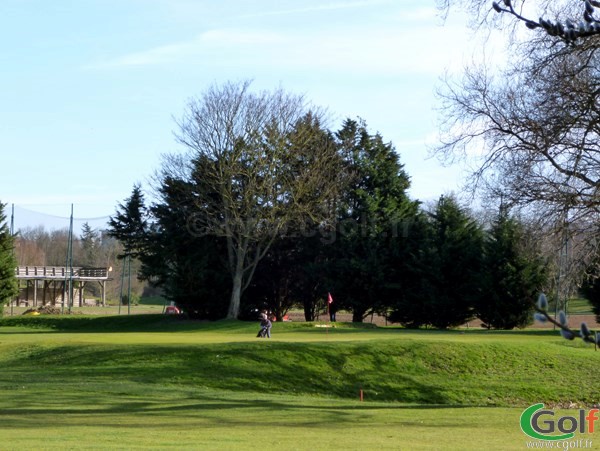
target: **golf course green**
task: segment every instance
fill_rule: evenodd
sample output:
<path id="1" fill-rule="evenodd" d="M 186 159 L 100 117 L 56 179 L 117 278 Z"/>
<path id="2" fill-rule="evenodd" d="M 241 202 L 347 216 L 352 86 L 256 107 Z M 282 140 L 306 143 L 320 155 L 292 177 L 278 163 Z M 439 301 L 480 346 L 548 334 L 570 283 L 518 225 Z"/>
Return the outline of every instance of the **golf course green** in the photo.
<path id="1" fill-rule="evenodd" d="M 539 403 L 556 411 L 556 418 L 589 408 L 600 402 L 596 377 L 600 354 L 580 340 L 566 341 L 551 329 L 501 332 L 478 330 L 437 331 L 363 326 L 338 323 L 335 328 L 309 323 L 274 323 L 272 340 L 256 338 L 257 323 L 234 321 L 198 322 L 160 315 L 86 316 L 41 316 L 4 317 L 0 324 L 0 450 L 87 449 L 164 449 L 271 450 L 358 449 L 505 450 L 534 448 L 541 443 L 524 434 L 519 425 L 520 415 L 528 406 Z M 594 434 L 587 431 L 574 437 L 582 443 L 594 440 Z"/>

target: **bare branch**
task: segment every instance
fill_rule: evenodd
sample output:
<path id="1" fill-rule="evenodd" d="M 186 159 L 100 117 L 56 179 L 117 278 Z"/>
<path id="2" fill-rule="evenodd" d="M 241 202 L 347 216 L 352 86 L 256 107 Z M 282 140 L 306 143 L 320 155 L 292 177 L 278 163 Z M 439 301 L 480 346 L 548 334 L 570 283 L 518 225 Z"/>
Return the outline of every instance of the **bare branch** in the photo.
<path id="1" fill-rule="evenodd" d="M 311 221 L 318 224 L 329 220 L 331 212 L 323 207 L 341 188 L 341 160 L 331 137 L 321 126 L 322 116 L 315 110 L 310 110 L 303 97 L 287 93 L 281 89 L 270 92 L 250 93 L 248 81 L 211 87 L 201 97 L 190 100 L 185 113 L 177 123 L 179 128 L 176 137 L 186 151 L 184 155 L 168 157 L 159 178 L 180 178 L 190 185 L 196 199 L 187 222 L 191 233 L 208 234 L 225 237 L 227 242 L 228 260 L 234 284 L 228 317 L 236 317 L 241 293 L 250 282 L 257 264 L 264 256 L 276 237 L 286 228 Z"/>

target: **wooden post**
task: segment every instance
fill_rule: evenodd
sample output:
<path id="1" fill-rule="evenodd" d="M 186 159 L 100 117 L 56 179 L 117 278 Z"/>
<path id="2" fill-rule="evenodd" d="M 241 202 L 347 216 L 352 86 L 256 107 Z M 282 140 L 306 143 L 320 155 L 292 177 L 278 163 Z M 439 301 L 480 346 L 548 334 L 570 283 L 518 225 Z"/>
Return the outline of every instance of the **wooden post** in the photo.
<path id="1" fill-rule="evenodd" d="M 79 281 L 79 307 L 82 307 L 83 305 L 83 298 L 85 282 L 83 281 Z"/>
<path id="2" fill-rule="evenodd" d="M 102 307 L 105 307 L 106 297 L 106 289 L 105 284 L 106 286 L 106 281 L 100 281 L 101 289 L 101 299 Z"/>

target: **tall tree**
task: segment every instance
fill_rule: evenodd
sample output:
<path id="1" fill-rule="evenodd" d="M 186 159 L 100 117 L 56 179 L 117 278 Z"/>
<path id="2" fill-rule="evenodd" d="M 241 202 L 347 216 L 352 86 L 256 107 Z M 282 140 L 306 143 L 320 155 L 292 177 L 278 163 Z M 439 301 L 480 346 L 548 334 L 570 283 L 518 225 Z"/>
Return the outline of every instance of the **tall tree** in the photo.
<path id="1" fill-rule="evenodd" d="M 284 316 L 298 301 L 295 295 L 299 292 L 298 286 L 302 284 L 302 267 L 304 263 L 302 259 L 300 237 L 293 238 L 287 237 L 281 237 L 274 242 L 258 267 L 242 301 L 246 311 L 267 309 L 273 313 L 279 322 Z"/>
<path id="2" fill-rule="evenodd" d="M 327 251 L 325 267 L 330 291 L 334 294 L 337 307 L 353 311 L 353 322 L 361 322 L 368 313 L 385 311 L 389 296 L 387 285 L 392 267 L 391 255 L 393 243 L 404 239 L 404 228 L 414 217 L 418 209 L 418 203 L 409 199 L 407 191 L 411 183 L 391 143 L 385 143 L 379 134 L 370 134 L 365 123 L 347 119 L 337 134 L 340 150 L 351 177 L 350 186 L 339 200 L 336 239 Z"/>
<path id="3" fill-rule="evenodd" d="M 17 257 L 21 264 L 28 265 L 64 266 L 66 257 L 68 245 L 68 229 L 61 229 L 49 231 L 45 230 L 43 226 L 38 226 L 33 228 L 27 228 L 20 230 L 17 239 Z M 77 243 L 73 242 L 75 248 Z"/>
<path id="4" fill-rule="evenodd" d="M 12 236 L 6 221 L 7 219 L 4 212 L 5 204 L 0 203 L 0 314 L 1 314 L 4 303 L 9 300 L 18 293 L 18 286 L 15 274 L 15 270 L 17 266 L 17 262 L 14 253 L 14 237 Z"/>
<path id="5" fill-rule="evenodd" d="M 317 303 L 323 296 L 323 275 L 321 270 L 314 272 L 313 262 L 323 258 L 323 253 L 322 230 L 330 228 L 327 223 L 323 224 L 316 223 L 313 219 L 308 218 L 304 222 L 291 225 L 275 240 L 259 266 L 253 278 L 253 282 L 249 287 L 247 304 L 251 307 L 267 308 L 274 313 L 279 321 L 294 304 L 302 304 L 305 309 L 305 317 L 307 321 L 313 321 L 318 308 Z M 290 146 L 302 146 L 311 152 L 320 152 L 324 146 L 333 151 L 338 145 L 335 136 L 329 131 L 322 129 L 320 124 L 307 116 L 290 135 Z M 323 207 L 333 217 L 338 198 L 326 198 L 326 193 L 315 192 L 311 193 L 307 192 L 304 196 L 319 196 Z M 346 186 L 345 173 L 336 175 L 341 187 Z M 304 164 L 301 159 L 296 165 L 301 163 L 300 170 Z M 305 136 L 313 136 L 308 142 Z"/>
<path id="6" fill-rule="evenodd" d="M 593 270 L 593 274 L 589 275 L 584 281 L 581 288 L 581 292 L 586 299 L 588 299 L 592 306 L 592 309 L 594 313 L 596 318 L 596 322 L 600 322 L 600 277 L 596 276 L 597 264 L 595 264 Z"/>
<path id="7" fill-rule="evenodd" d="M 46 257 L 44 251 L 38 242 L 25 236 L 29 230 L 26 229 L 19 232 L 15 238 L 15 253 L 19 266 L 36 266 L 45 265 Z"/>
<path id="8" fill-rule="evenodd" d="M 287 310 L 294 306 L 301 306 L 304 311 L 304 317 L 306 321 L 314 321 L 324 306 L 324 296 L 329 288 L 325 276 L 322 262 L 326 260 L 329 252 L 330 237 L 334 235 L 332 226 L 322 227 L 308 223 L 304 229 L 281 237 L 274 242 L 271 248 L 257 269 L 246 300 L 247 307 L 258 308 L 266 308 L 272 311 L 279 320 Z"/>
<path id="9" fill-rule="evenodd" d="M 417 328 L 430 325 L 432 313 L 430 303 L 424 301 L 429 291 L 429 280 L 431 269 L 431 255 L 433 251 L 433 235 L 432 224 L 425 212 L 420 211 L 409 225 L 405 239 L 398 241 L 396 246 L 392 246 L 392 259 L 394 263 L 388 283 L 390 293 L 389 312 L 387 316 L 388 320 L 398 323 L 410 328 Z"/>
<path id="10" fill-rule="evenodd" d="M 576 254 L 579 265 L 569 264 L 568 279 L 579 284 L 598 250 L 598 230 L 596 226 L 600 208 L 598 193 L 600 174 L 600 124 L 598 120 L 600 100 L 599 40 L 595 31 L 589 35 L 580 30 L 596 24 L 593 18 L 596 8 L 593 3 L 582 1 L 555 1 L 539 0 L 525 3 L 519 0 L 497 2 L 493 8 L 503 14 L 497 14 L 490 7 L 491 3 L 478 0 L 454 0 L 446 4 L 468 4 L 481 12 L 486 8 L 494 22 L 506 31 L 524 23 L 533 30 L 523 33 L 511 33 L 512 38 L 507 38 L 509 58 L 505 64 L 490 67 L 483 64 L 468 67 L 460 80 L 449 80 L 440 93 L 444 102 L 442 112 L 442 141 L 437 150 L 439 156 L 451 159 L 466 157 L 475 169 L 472 173 L 472 186 L 495 198 L 502 197 L 506 205 L 522 208 L 530 214 L 534 211 L 542 231 L 558 237 L 562 243 L 568 239 L 585 252 Z M 584 14 L 587 18 L 582 25 L 572 19 Z M 543 17 L 533 21 L 525 17 Z"/>
<path id="11" fill-rule="evenodd" d="M 571 222 L 586 219 L 591 220 L 600 210 L 597 193 L 600 170 L 599 146 L 600 126 L 597 119 L 599 113 L 600 77 L 597 70 L 600 59 L 595 49 L 581 49 L 577 52 L 554 52 L 551 48 L 532 45 L 527 58 L 515 58 L 515 63 L 496 78 L 483 68 L 474 67 L 467 69 L 462 80 L 455 84 L 449 83 L 443 95 L 445 110 L 444 142 L 438 148 L 439 154 L 450 158 L 469 153 L 473 146 L 483 148 L 477 170 L 472 174 L 475 184 L 488 190 L 494 196 L 502 196 L 509 204 L 534 206 L 545 211 L 544 215 L 553 221 L 564 218 Z"/>
<path id="12" fill-rule="evenodd" d="M 139 257 L 142 263 L 141 277 L 156 286 L 161 287 L 166 297 L 175 303 L 192 318 L 213 320 L 225 317 L 227 312 L 227 305 L 221 301 L 228 296 L 230 287 L 225 259 L 226 251 L 224 238 L 190 233 L 190 224 L 181 219 L 189 217 L 194 208 L 197 186 L 189 182 L 172 179 L 164 180 L 158 192 L 158 201 L 150 207 L 153 222 L 148 229 L 145 250 Z"/>
<path id="13" fill-rule="evenodd" d="M 514 203 L 536 204 L 547 208 L 539 215 L 563 224 L 563 234 L 568 236 L 572 224 L 588 223 L 594 230 L 600 208 L 597 194 L 600 175 L 600 161 L 598 157 L 598 98 L 600 77 L 597 71 L 600 27 L 597 19 L 600 3 L 590 0 L 539 0 L 531 2 L 522 0 L 492 1 L 490 10 L 488 0 L 442 0 L 441 5 L 444 10 L 454 5 L 466 5 L 481 18 L 486 8 L 494 18 L 489 24 L 499 25 L 502 30 L 513 29 L 516 24 L 524 23 L 532 32 L 526 34 L 510 33 L 510 55 L 508 68 L 491 71 L 471 70 L 462 82 L 447 90 L 445 111 L 447 139 L 441 147 L 442 152 L 456 155 L 456 151 L 467 148 L 474 143 L 478 148 L 482 148 L 480 138 L 484 138 L 483 162 L 474 175 L 480 182 L 485 175 L 491 187 L 499 192 L 505 184 Z M 548 315 L 546 297 L 542 296 L 536 308 L 539 318 L 559 326 L 564 337 L 571 339 L 576 335 L 566 325 L 564 312 L 559 322 Z M 590 340 L 589 330 L 583 324 L 580 334 L 586 341 Z M 593 246 L 598 234 L 584 234 Z M 490 73 L 499 74 L 495 84 Z M 593 257 L 581 266 L 594 262 Z"/>
<path id="14" fill-rule="evenodd" d="M 534 304 L 543 287 L 546 278 L 545 265 L 537 255 L 528 254 L 523 246 L 524 236 L 524 226 L 514 218 L 510 217 L 506 208 L 501 208 L 489 231 L 486 235 L 484 247 L 484 259 L 481 274 L 480 284 L 482 292 L 475 305 L 476 315 L 488 328 L 503 329 L 512 329 L 516 327 L 525 327 L 533 321 Z"/>
<path id="15" fill-rule="evenodd" d="M 445 329 L 463 324 L 474 316 L 473 307 L 481 295 L 480 274 L 482 259 L 483 235 L 481 228 L 459 204 L 452 196 L 442 196 L 430 214 L 431 238 L 425 251 L 428 271 L 423 275 L 425 279 L 422 302 L 429 313 L 429 324 L 435 327 Z"/>
<path id="16" fill-rule="evenodd" d="M 595 18 L 597 2 L 586 0 L 531 1 L 445 0 L 440 5 L 446 9 L 453 5 L 469 6 L 474 15 L 487 18 L 479 23 L 509 31 L 522 22 L 533 30 L 528 33 L 507 33 L 506 46 L 510 56 L 505 64 L 490 68 L 483 64 L 468 66 L 461 80 L 448 82 L 441 95 L 445 102 L 443 110 L 443 142 L 437 149 L 439 154 L 451 158 L 475 149 L 481 157 L 473 174 L 478 186 L 487 187 L 496 194 L 502 192 L 505 201 L 514 204 L 533 204 L 545 207 L 543 215 L 555 221 L 557 216 L 571 216 L 575 218 L 598 214 L 597 183 L 600 167 L 598 156 L 598 95 L 600 83 L 597 69 L 599 41 L 596 36 L 600 27 Z"/>
<path id="17" fill-rule="evenodd" d="M 94 266 L 98 265 L 97 260 L 99 256 L 98 253 L 100 246 L 100 235 L 98 231 L 91 228 L 90 223 L 85 222 L 82 227 L 81 237 L 80 239 L 82 251 L 81 264 L 85 266 Z"/>
<path id="18" fill-rule="evenodd" d="M 338 179 L 340 168 L 338 155 L 322 133 L 312 131 L 320 129 L 320 117 L 315 113 L 308 110 L 302 97 L 288 94 L 281 90 L 271 92 L 253 93 L 249 91 L 249 81 L 210 87 L 201 98 L 190 100 L 186 113 L 179 122 L 178 140 L 189 152 L 185 155 L 171 155 L 166 159 L 159 177 L 162 181 L 169 177 L 195 182 L 200 188 L 194 203 L 195 212 L 188 218 L 196 234 L 219 236 L 225 239 L 232 286 L 227 317 L 232 318 L 238 317 L 241 295 L 251 281 L 257 265 L 281 231 L 307 221 L 319 222 L 328 220 L 329 211 L 324 200 L 330 199 L 339 188 Z"/>
<path id="19" fill-rule="evenodd" d="M 128 306 L 132 303 L 133 295 L 139 295 L 139 290 L 135 289 L 136 282 L 141 277 L 138 271 L 140 257 L 145 254 L 148 235 L 149 225 L 148 221 L 149 215 L 140 185 L 135 184 L 130 197 L 126 199 L 124 204 L 118 204 L 116 215 L 109 218 L 109 227 L 107 231 L 108 236 L 117 239 L 122 246 L 117 256 L 120 261 L 120 271 L 122 275 L 128 273 L 127 294 L 124 295 L 124 286 L 121 282 L 120 298 L 119 302 L 123 304 L 126 296 Z M 132 281 L 132 275 L 137 273 L 136 277 Z"/>
<path id="20" fill-rule="evenodd" d="M 115 215 L 110 217 L 108 234 L 122 243 L 123 249 L 120 258 L 127 256 L 133 258 L 137 258 L 142 251 L 144 247 L 148 225 L 148 213 L 144 201 L 144 196 L 140 185 L 135 184 L 130 197 L 126 199 L 124 204 L 119 204 Z"/>

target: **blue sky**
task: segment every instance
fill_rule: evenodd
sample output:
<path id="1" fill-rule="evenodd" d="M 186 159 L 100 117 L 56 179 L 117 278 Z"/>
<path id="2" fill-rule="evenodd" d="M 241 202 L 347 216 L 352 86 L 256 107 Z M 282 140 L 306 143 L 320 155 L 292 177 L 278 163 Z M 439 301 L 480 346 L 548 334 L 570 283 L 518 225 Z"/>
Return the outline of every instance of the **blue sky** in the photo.
<path id="1" fill-rule="evenodd" d="M 227 80 L 253 79 L 253 89 L 284 88 L 328 109 L 333 129 L 346 117 L 365 119 L 372 132 L 380 132 L 386 141 L 393 142 L 412 180 L 411 197 L 427 201 L 459 188 L 463 173 L 459 167 L 443 168 L 435 159 L 428 159 L 427 145 L 436 139 L 435 89 L 444 70 L 461 67 L 471 38 L 463 16 L 453 13 L 444 25 L 437 15 L 434 0 L 247 1 L 159 0 L 1 0 L 0 5 L 0 147 L 2 151 L 2 176 L 0 180 L 0 202 L 14 204 L 16 228 L 44 223 L 49 227 L 69 223 L 52 216 L 67 218 L 74 203 L 75 218 L 97 218 L 114 214 L 116 205 L 130 195 L 134 182 L 146 186 L 162 155 L 180 149 L 173 139 L 174 119 L 183 113 L 187 99 L 203 92 L 209 85 Z M 102 220 L 89 222 L 97 226 Z"/>

